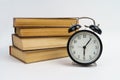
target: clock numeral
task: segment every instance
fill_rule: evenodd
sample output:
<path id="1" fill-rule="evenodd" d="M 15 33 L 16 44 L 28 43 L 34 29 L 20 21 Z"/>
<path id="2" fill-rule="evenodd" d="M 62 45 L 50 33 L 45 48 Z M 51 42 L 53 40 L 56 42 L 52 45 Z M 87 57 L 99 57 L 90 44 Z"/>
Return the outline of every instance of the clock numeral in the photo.
<path id="1" fill-rule="evenodd" d="M 90 35 L 89 38 L 92 38 L 92 35 Z"/>
<path id="2" fill-rule="evenodd" d="M 75 51 L 73 51 L 73 54 L 75 54 Z"/>
<path id="3" fill-rule="evenodd" d="M 71 46 L 69 47 L 73 49 L 74 47 L 75 46 Z"/>
<path id="4" fill-rule="evenodd" d="M 86 38 L 86 34 L 83 34 L 83 38 Z"/>
<path id="5" fill-rule="evenodd" d="M 96 40 L 93 40 L 93 43 L 96 43 Z"/>
<path id="6" fill-rule="evenodd" d="M 78 36 L 78 39 L 81 39 L 81 36 Z"/>
<path id="7" fill-rule="evenodd" d="M 74 43 L 77 43 L 77 40 L 74 40 Z"/>
<path id="8" fill-rule="evenodd" d="M 78 58 L 80 58 L 80 55 L 78 55 Z"/>
<path id="9" fill-rule="evenodd" d="M 95 49 L 98 49 L 98 46 L 95 46 Z"/>
<path id="10" fill-rule="evenodd" d="M 89 57 L 90 61 L 92 58 L 90 54 Z"/>
<path id="11" fill-rule="evenodd" d="M 93 52 L 94 55 L 97 53 Z"/>
<path id="12" fill-rule="evenodd" d="M 83 56 L 83 60 L 85 60 L 85 56 Z"/>

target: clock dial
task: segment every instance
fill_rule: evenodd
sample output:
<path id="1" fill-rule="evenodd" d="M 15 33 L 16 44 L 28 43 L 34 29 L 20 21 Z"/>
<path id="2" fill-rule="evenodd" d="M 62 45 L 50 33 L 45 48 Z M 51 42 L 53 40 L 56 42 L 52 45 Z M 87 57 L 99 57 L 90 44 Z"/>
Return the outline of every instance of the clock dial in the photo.
<path id="1" fill-rule="evenodd" d="M 68 45 L 67 46 L 68 52 L 71 58 L 76 62 L 82 64 L 89 64 L 94 62 L 100 57 L 102 50 L 102 45 L 101 41 L 98 36 L 94 33 L 90 31 L 84 30 L 80 31 L 79 31 L 72 35 L 68 42 Z"/>

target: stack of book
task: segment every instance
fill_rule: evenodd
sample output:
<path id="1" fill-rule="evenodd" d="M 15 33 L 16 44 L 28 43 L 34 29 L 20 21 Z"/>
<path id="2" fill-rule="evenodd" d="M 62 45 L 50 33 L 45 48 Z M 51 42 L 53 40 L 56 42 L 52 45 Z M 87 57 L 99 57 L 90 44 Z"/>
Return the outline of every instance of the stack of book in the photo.
<path id="1" fill-rule="evenodd" d="M 69 33 L 68 32 L 69 27 L 74 24 L 77 24 L 78 22 L 76 18 L 14 18 L 13 24 L 15 31 L 15 32 L 12 36 L 12 41 L 13 45 L 11 46 L 10 47 L 10 55 L 11 55 L 24 62 L 27 63 L 35 62 L 45 60 L 60 58 L 68 56 L 67 53 L 66 47 L 68 39 L 71 34 Z"/>

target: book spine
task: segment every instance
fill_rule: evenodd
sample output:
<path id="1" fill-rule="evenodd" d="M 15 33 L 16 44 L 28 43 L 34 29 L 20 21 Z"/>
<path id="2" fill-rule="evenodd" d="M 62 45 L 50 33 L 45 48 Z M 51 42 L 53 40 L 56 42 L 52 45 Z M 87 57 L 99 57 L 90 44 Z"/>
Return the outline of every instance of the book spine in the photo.
<path id="1" fill-rule="evenodd" d="M 70 28 L 15 28 L 15 34 L 16 34 L 21 37 L 57 37 L 62 36 L 60 37 L 65 36 L 69 36 L 73 33 L 68 33 L 68 29 Z"/>
<path id="2" fill-rule="evenodd" d="M 73 25 L 78 23 L 78 20 L 75 18 L 57 18 L 59 19 L 55 18 L 56 19 L 52 18 L 14 18 L 14 21 L 13 26 L 16 27 L 69 27 Z"/>

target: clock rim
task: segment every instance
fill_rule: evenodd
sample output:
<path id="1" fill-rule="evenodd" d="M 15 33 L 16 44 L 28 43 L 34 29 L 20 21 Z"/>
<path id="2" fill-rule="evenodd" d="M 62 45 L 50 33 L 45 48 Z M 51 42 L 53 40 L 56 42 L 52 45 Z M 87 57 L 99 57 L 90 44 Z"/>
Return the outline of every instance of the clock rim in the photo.
<path id="1" fill-rule="evenodd" d="M 93 32 L 88 30 L 81 30 L 76 32 L 71 36 L 70 37 L 67 43 L 67 51 L 70 58 L 75 62 L 81 65 L 89 65 L 96 62 L 100 57 L 102 53 L 103 47 L 102 42 L 99 36 Z M 94 60 L 90 62 L 86 63 L 80 62 L 75 60 L 71 55 L 69 49 L 69 45 L 72 38 L 72 37 L 78 33 L 82 33 L 80 32 L 87 32 L 92 34 L 99 40 L 100 44 L 100 51 L 98 57 Z"/>

